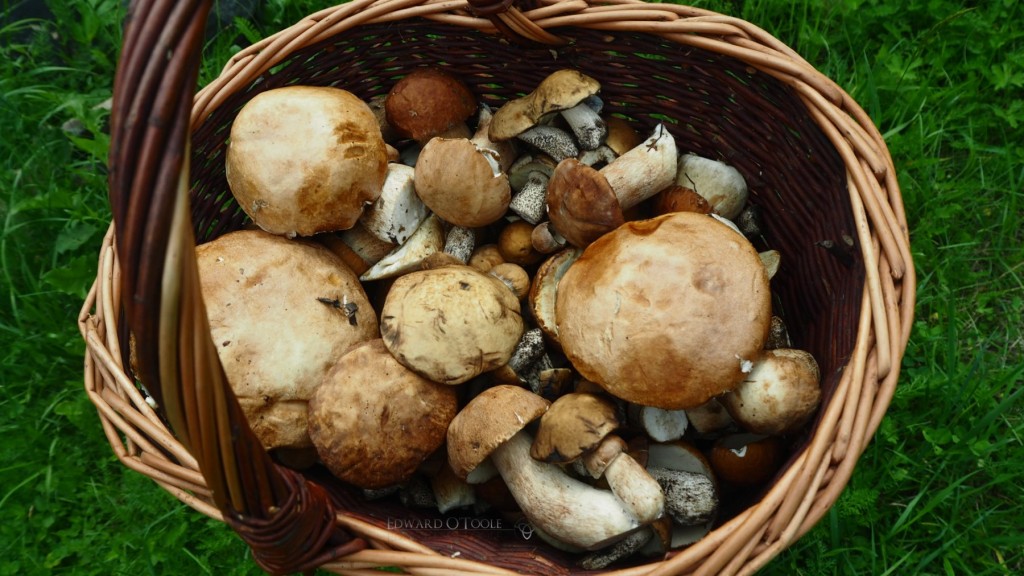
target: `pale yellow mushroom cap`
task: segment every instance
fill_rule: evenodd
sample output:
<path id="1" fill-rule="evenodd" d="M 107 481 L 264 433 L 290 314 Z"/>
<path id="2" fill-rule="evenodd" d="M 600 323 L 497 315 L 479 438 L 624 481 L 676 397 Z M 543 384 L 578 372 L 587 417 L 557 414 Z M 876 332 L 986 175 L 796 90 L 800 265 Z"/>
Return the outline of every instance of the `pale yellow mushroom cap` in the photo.
<path id="1" fill-rule="evenodd" d="M 352 93 L 338 88 L 305 86 L 291 86 L 266 91 L 256 96 L 244 106 L 232 124 L 226 160 L 226 176 L 231 191 L 242 208 L 259 227 L 271 233 L 289 236 L 310 236 L 317 233 L 352 228 L 366 206 L 380 195 L 386 172 L 387 151 L 377 120 L 369 106 Z"/>

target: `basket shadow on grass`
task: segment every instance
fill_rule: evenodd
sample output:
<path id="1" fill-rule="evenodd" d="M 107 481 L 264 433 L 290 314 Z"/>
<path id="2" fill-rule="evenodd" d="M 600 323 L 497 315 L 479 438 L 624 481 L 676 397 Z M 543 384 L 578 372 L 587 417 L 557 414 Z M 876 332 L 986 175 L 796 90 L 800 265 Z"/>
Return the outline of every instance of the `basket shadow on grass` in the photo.
<path id="1" fill-rule="evenodd" d="M 791 89 L 771 77 L 729 57 L 645 35 L 573 30 L 570 45 L 555 53 L 547 48 L 529 48 L 417 19 L 395 24 L 360 26 L 358 34 L 343 35 L 298 52 L 247 89 L 231 95 L 193 134 L 192 187 L 193 222 L 199 243 L 243 226 L 245 217 L 229 193 L 224 174 L 224 152 L 232 118 L 246 101 L 262 91 L 290 84 L 335 85 L 366 99 L 386 93 L 395 81 L 417 66 L 443 65 L 466 82 L 482 101 L 494 107 L 529 91 L 553 70 L 572 67 L 601 80 L 606 112 L 622 116 L 648 132 L 662 121 L 675 137 L 680 150 L 720 159 L 738 168 L 750 184 L 751 202 L 763 208 L 768 227 L 757 249 L 779 249 L 786 263 L 773 281 L 774 312 L 786 320 L 795 347 L 808 350 L 818 359 L 823 375 L 824 404 L 828 402 L 854 346 L 864 283 L 864 266 L 855 247 L 845 262 L 820 247 L 817 242 L 855 236 L 843 162 Z M 397 530 L 445 555 L 458 551 L 463 558 L 483 559 L 523 570 L 515 554 L 563 566 L 571 566 L 574 559 L 522 538 L 515 530 L 482 530 L 471 533 L 435 529 L 444 516 L 406 509 L 393 501 L 368 502 L 356 491 L 313 471 L 328 486 L 340 509 L 356 517 Z M 723 522 L 755 502 L 761 494 L 751 493 L 735 500 L 722 515 Z M 804 447 L 814 424 L 792 443 L 791 456 Z M 407 520 L 394 527 L 396 518 Z"/>

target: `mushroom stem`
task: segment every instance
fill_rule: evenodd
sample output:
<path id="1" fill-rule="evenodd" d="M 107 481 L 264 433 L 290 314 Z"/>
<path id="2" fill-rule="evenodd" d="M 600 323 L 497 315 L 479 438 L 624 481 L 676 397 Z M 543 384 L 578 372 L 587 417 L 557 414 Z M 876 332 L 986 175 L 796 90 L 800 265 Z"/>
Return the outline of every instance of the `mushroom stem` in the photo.
<path id="1" fill-rule="evenodd" d="M 674 138 L 663 124 L 658 124 L 650 137 L 614 160 L 600 170 L 614 192 L 623 210 L 636 205 L 672 184 L 677 172 L 677 148 Z"/>
<path id="2" fill-rule="evenodd" d="M 471 140 L 479 149 L 489 151 L 500 165 L 502 171 L 507 172 L 510 166 L 515 159 L 515 146 L 511 140 L 501 141 L 494 141 L 489 136 L 489 128 L 493 118 L 493 113 L 490 107 L 482 103 L 479 110 L 477 126 Z"/>
<path id="3" fill-rule="evenodd" d="M 536 225 L 544 218 L 546 211 L 546 195 L 549 177 L 541 171 L 534 170 L 530 172 L 522 188 L 511 199 L 509 208 L 529 223 Z"/>
<path id="4" fill-rule="evenodd" d="M 561 115 L 565 119 L 583 150 L 594 150 L 601 144 L 607 132 L 605 121 L 600 117 L 599 113 L 585 100 L 574 106 L 561 111 Z"/>
<path id="5" fill-rule="evenodd" d="M 580 152 L 571 134 L 554 126 L 537 125 L 519 134 L 517 138 L 543 152 L 553 158 L 556 162 L 568 158 L 576 157 Z"/>
<path id="6" fill-rule="evenodd" d="M 444 252 L 453 256 L 465 265 L 468 261 L 475 247 L 476 239 L 476 235 L 473 229 L 460 226 L 452 226 L 448 232 L 443 250 Z"/>
<path id="7" fill-rule="evenodd" d="M 557 465 L 536 461 L 530 455 L 532 440 L 528 433 L 520 431 L 491 454 L 491 458 L 515 499 L 531 523 L 556 539 L 587 550 L 600 548 L 640 527 L 641 522 L 614 493 L 594 488 L 567 475 Z"/>
<path id="8" fill-rule="evenodd" d="M 419 226 L 429 215 L 429 211 L 416 194 L 414 183 L 414 168 L 402 164 L 390 163 L 380 195 L 375 202 L 365 209 L 359 221 L 366 230 L 382 241 L 397 245 L 404 244 Z"/>

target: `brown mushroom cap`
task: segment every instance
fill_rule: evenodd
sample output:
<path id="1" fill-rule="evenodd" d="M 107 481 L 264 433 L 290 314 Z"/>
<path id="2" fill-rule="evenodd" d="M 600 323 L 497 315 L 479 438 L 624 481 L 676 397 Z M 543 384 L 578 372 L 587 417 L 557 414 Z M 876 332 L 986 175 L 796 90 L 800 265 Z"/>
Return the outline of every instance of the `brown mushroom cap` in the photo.
<path id="1" fill-rule="evenodd" d="M 568 462 L 574 460 L 595 447 L 609 434 L 619 427 L 615 405 L 606 398 L 584 393 L 568 393 L 555 400 L 540 420 L 531 450 L 531 456 L 538 460 L 549 462 Z"/>
<path id="2" fill-rule="evenodd" d="M 499 367 L 508 362 L 522 334 L 524 326 L 518 297 L 499 280 L 469 266 L 458 265 L 412 272 L 398 278 L 391 287 L 381 312 L 381 334 L 388 349 L 402 364 L 432 381 L 448 384 L 459 384 L 482 373 Z"/>
<path id="3" fill-rule="evenodd" d="M 214 343 L 230 384 L 254 432 L 266 448 L 309 446 L 306 403 L 337 358 L 353 345 L 377 337 L 378 326 L 375 313 L 354 273 L 327 249 L 309 242 L 290 240 L 254 229 L 230 233 L 196 248 L 201 287 Z"/>
<path id="4" fill-rule="evenodd" d="M 338 88 L 303 86 L 290 86 L 266 91 L 256 96 L 244 106 L 232 124 L 226 159 L 226 176 L 230 189 L 244 211 L 260 228 L 276 234 L 308 236 L 321 232 L 351 228 L 363 212 L 364 206 L 379 196 L 386 175 L 387 150 L 377 121 L 368 105 L 351 93 Z"/>
<path id="5" fill-rule="evenodd" d="M 446 222 L 469 228 L 485 226 L 498 220 L 505 214 L 511 199 L 511 189 L 507 178 L 489 151 L 479 149 L 474 143 L 464 138 L 438 138 L 430 139 L 420 152 L 416 165 L 414 179 L 416 193 L 427 207 Z"/>
<path id="6" fill-rule="evenodd" d="M 709 216 L 692 213 L 674 213 L 643 221 L 630 222 L 592 243 L 566 272 L 558 286 L 556 298 L 557 333 L 564 352 L 581 375 L 601 385 L 612 394 L 633 403 L 671 409 L 694 407 L 736 386 L 743 378 L 742 365 L 757 357 L 766 338 L 771 315 L 770 289 L 767 276 L 754 247 L 744 238 Z"/>
<path id="7" fill-rule="evenodd" d="M 398 363 L 378 338 L 355 347 L 339 358 L 309 401 L 309 434 L 321 459 L 331 472 L 340 479 L 362 488 L 380 488 L 407 480 L 424 460 L 444 443 L 449 424 L 458 411 L 455 389 L 422 378 Z"/>
<path id="8" fill-rule="evenodd" d="M 550 404 L 546 399 L 519 386 L 503 384 L 486 389 L 475 397 L 457 414 L 448 427 L 447 438 L 447 449 L 451 468 L 460 478 L 464 478 L 479 465 L 499 446 L 504 443 L 547 410 Z"/>
<path id="9" fill-rule="evenodd" d="M 388 123 L 400 134 L 422 143 L 435 136 L 446 133 L 472 116 L 478 108 L 475 96 L 460 79 L 439 68 L 421 68 L 413 71 L 398 81 L 392 88 L 385 102 L 385 112 Z"/>
<path id="10" fill-rule="evenodd" d="M 599 171 L 571 157 L 560 162 L 556 167 L 548 183 L 547 206 L 548 216 L 554 229 L 570 243 L 578 247 L 585 247 L 596 239 L 621 225 L 625 222 L 620 202 L 611 186 Z"/>
<path id="11" fill-rule="evenodd" d="M 718 479 L 724 482 L 741 486 L 752 486 L 766 482 L 777 472 L 784 459 L 784 448 L 779 437 L 744 433 L 739 433 L 722 437 L 715 442 L 709 454 L 709 461 Z"/>

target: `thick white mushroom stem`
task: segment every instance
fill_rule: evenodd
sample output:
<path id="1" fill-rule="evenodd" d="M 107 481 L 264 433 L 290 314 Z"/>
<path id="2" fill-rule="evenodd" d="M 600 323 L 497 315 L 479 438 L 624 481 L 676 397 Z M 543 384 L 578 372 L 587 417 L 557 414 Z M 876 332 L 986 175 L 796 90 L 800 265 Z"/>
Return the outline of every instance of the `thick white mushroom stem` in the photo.
<path id="1" fill-rule="evenodd" d="M 593 478 L 598 478 L 603 475 L 612 491 L 632 512 L 643 524 L 647 524 L 663 516 L 665 509 L 665 496 L 659 483 L 635 460 L 625 452 L 627 445 L 622 439 L 614 435 L 609 435 L 603 439 L 599 445 L 583 456 L 584 466 Z"/>
<path id="2" fill-rule="evenodd" d="M 603 175 L 614 192 L 623 210 L 630 208 L 651 197 L 673 183 L 677 172 L 678 156 L 677 148 L 673 135 L 660 123 L 649 138 L 612 161 L 598 172 Z"/>
<path id="3" fill-rule="evenodd" d="M 528 433 L 521 431 L 491 453 L 491 459 L 518 504 L 531 523 L 550 536 L 568 544 L 587 550 L 595 550 L 615 541 L 643 525 L 627 504 L 611 492 L 595 488 L 568 476 L 556 465 L 535 460 L 529 455 L 533 440 Z"/>

